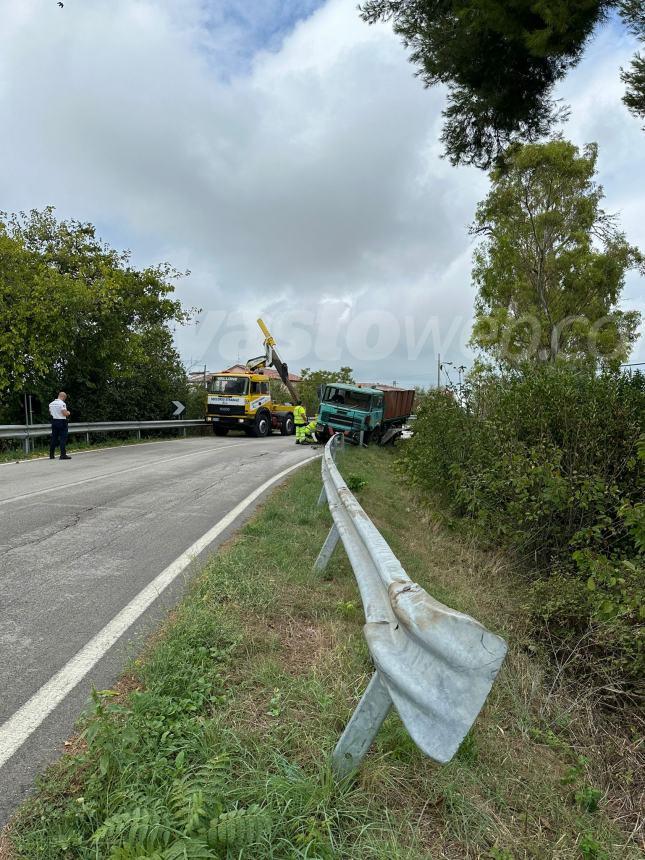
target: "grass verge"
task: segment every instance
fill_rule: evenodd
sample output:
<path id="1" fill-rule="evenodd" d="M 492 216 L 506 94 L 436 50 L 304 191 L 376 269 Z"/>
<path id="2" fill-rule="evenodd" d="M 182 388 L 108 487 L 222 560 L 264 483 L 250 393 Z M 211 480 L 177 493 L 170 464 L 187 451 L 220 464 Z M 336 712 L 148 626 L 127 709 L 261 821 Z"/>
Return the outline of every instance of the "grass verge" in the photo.
<path id="1" fill-rule="evenodd" d="M 482 858 L 489 860 L 635 860 L 637 856 L 636 755 L 629 729 L 618 733 L 595 713 L 589 698 L 574 696 L 531 641 L 523 608 L 524 593 L 500 556 L 483 553 L 418 504 L 396 472 L 391 451 L 350 450 L 340 466 L 353 475 L 359 498 L 410 574 L 437 598 L 476 617 L 509 640 L 509 656 L 481 715 L 453 761 L 442 768 L 425 759 L 410 740 L 396 715 L 389 716 L 357 779 L 335 784 L 327 759 L 372 670 L 363 638 L 360 598 L 342 548 L 338 548 L 323 579 L 312 574 L 312 565 L 330 524 L 329 512 L 316 507 L 319 463 L 305 468 L 274 494 L 231 544 L 214 556 L 185 599 L 115 691 L 95 692 L 81 735 L 72 742 L 71 751 L 41 779 L 37 795 L 23 807 L 10 828 L 15 858 L 275 858 L 415 860 Z"/>

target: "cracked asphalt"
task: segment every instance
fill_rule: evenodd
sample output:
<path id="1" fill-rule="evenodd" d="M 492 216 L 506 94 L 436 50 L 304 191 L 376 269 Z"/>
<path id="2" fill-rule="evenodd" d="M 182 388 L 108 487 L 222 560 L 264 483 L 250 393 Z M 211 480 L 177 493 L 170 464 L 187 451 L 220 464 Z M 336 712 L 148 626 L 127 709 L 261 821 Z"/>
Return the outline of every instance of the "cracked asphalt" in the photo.
<path id="1" fill-rule="evenodd" d="M 70 462 L 39 460 L 0 466 L 0 726 L 10 717 L 145 586 L 251 492 L 281 470 L 311 456 L 312 452 L 295 446 L 293 437 L 272 436 L 264 440 L 232 436 L 223 438 L 207 437 L 122 447 L 74 455 Z M 30 737 L 0 770 L 0 828 L 31 788 L 36 774 L 59 755 L 64 741 L 68 738 L 93 686 L 106 689 L 118 678 L 128 659 L 139 652 L 145 638 L 180 597 L 186 580 L 253 510 L 248 508 L 157 600 Z"/>

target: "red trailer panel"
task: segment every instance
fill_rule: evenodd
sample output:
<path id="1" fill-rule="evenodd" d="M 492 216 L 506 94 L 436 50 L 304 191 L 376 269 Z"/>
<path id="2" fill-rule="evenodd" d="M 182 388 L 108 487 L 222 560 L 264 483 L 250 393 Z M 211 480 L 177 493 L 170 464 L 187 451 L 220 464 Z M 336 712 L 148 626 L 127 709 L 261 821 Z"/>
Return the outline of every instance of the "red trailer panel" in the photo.
<path id="1" fill-rule="evenodd" d="M 415 393 L 415 389 L 399 389 L 391 387 L 379 386 L 375 386 L 384 393 L 384 421 L 388 422 L 398 419 L 407 419 L 412 412 L 413 408 Z"/>

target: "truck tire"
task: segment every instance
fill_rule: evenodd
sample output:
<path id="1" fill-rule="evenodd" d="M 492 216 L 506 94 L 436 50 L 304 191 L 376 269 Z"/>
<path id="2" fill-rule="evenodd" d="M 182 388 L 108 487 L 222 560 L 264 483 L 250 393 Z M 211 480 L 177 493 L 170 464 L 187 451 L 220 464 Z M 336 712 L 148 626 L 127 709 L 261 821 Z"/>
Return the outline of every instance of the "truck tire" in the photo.
<path id="1" fill-rule="evenodd" d="M 266 411 L 262 411 L 257 414 L 254 425 L 251 429 L 251 435 L 258 438 L 266 437 L 270 433 L 271 427 L 271 415 Z"/>
<path id="2" fill-rule="evenodd" d="M 214 423 L 213 426 L 213 433 L 217 436 L 223 437 L 227 435 L 229 431 L 229 427 L 220 426 Z"/>
<path id="3" fill-rule="evenodd" d="M 328 427 L 323 427 L 323 429 L 316 432 L 316 438 L 320 444 L 326 444 L 331 437 Z"/>
<path id="4" fill-rule="evenodd" d="M 292 414 L 288 414 L 284 419 L 281 424 L 280 429 L 281 435 L 287 436 L 295 434 L 295 425 L 294 420 Z"/>
<path id="5" fill-rule="evenodd" d="M 380 445 L 382 436 L 383 435 L 381 426 L 378 426 L 372 430 L 367 440 L 367 444 Z"/>

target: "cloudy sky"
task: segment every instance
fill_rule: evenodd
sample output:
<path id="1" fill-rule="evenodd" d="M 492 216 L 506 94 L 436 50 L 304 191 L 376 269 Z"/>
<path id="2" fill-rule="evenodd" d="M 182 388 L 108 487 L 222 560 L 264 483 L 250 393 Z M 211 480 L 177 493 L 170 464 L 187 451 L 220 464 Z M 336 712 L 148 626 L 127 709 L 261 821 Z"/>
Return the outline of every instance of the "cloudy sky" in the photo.
<path id="1" fill-rule="evenodd" d="M 129 248 L 140 266 L 164 260 L 192 273 L 176 286 L 183 303 L 202 309 L 196 324 L 175 333 L 186 366 L 217 368 L 262 352 L 255 318 L 262 314 L 273 328 L 291 368 L 352 365 L 360 378 L 427 384 L 436 378 L 436 352 L 458 365 L 473 362 L 467 346 L 473 297 L 470 275 L 472 245 L 466 229 L 488 186 L 486 175 L 473 168 L 454 168 L 440 157 L 439 137 L 444 92 L 423 90 L 389 26 L 369 27 L 358 18 L 355 0 L 64 0 L 63 10 L 52 0 L 0 0 L 0 209 L 15 211 L 54 205 L 59 216 L 94 222 L 103 238 L 118 248 Z M 565 133 L 578 144 L 598 141 L 600 179 L 606 190 L 606 209 L 620 213 L 628 238 L 645 249 L 645 136 L 620 101 L 619 67 L 628 63 L 636 45 L 619 27 L 610 25 L 598 33 L 585 58 L 557 92 L 574 108 Z M 641 280 L 630 275 L 623 305 L 645 310 Z M 645 361 L 643 341 L 631 359 Z"/>

